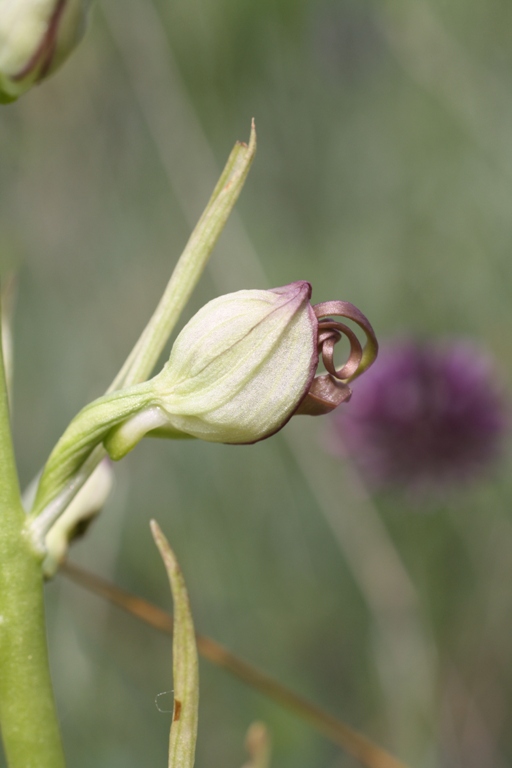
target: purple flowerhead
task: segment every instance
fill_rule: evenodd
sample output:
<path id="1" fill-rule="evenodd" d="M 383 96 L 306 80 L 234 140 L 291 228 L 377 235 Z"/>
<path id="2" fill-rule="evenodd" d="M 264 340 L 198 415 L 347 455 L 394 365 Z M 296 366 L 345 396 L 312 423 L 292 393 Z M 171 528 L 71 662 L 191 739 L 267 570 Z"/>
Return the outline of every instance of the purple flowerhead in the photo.
<path id="1" fill-rule="evenodd" d="M 408 340 L 395 343 L 382 351 L 377 363 L 354 387 L 352 400 L 344 412 L 334 417 L 337 433 L 367 480 L 374 486 L 402 486 L 409 490 L 418 490 L 470 481 L 498 457 L 508 420 L 504 400 L 489 358 L 485 353 L 464 341 L 455 341 L 443 344 Z"/>

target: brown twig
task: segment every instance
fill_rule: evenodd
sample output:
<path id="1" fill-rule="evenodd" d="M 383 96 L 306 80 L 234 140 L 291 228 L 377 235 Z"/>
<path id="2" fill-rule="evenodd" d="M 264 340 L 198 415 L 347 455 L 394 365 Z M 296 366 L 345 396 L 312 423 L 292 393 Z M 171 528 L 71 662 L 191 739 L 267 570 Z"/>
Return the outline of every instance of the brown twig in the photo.
<path id="1" fill-rule="evenodd" d="M 214 664 L 222 668 L 300 717 L 338 746 L 340 746 L 368 768 L 408 768 L 403 763 L 372 742 L 357 731 L 289 689 L 252 665 L 236 656 L 220 644 L 208 637 L 196 633 L 197 648 L 200 655 Z M 172 618 L 168 613 L 148 602 L 123 590 L 101 578 L 67 561 L 61 568 L 61 572 L 73 581 L 93 593 L 105 599 L 153 627 L 167 634 L 172 634 L 173 622 Z"/>

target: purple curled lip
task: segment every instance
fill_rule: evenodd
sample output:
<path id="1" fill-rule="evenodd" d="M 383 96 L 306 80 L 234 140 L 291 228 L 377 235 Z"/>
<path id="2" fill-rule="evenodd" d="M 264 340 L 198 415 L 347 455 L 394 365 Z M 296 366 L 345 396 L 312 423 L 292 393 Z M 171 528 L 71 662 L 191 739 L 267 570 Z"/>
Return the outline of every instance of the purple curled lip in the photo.
<path id="1" fill-rule="evenodd" d="M 330 301 L 317 304 L 311 307 L 317 321 L 317 348 L 327 372 L 313 379 L 307 392 L 294 413 L 306 415 L 321 415 L 331 412 L 343 402 L 349 400 L 352 394 L 348 383 L 363 373 L 375 360 L 378 353 L 378 343 L 373 329 L 367 318 L 352 303 L 341 301 Z M 334 361 L 334 346 L 344 336 L 348 339 L 350 346 L 349 358 L 341 368 L 336 368 Z M 348 319 L 355 323 L 366 335 L 366 343 L 363 347 L 354 331 L 344 323 L 331 319 L 331 315 Z"/>
<path id="2" fill-rule="evenodd" d="M 331 412 L 343 402 L 349 400 L 352 393 L 348 383 L 365 371 L 374 361 L 378 352 L 378 343 L 373 329 L 367 318 L 352 303 L 341 301 L 332 301 L 311 305 L 312 285 L 306 281 L 298 281 L 270 290 L 274 293 L 288 295 L 290 302 L 296 302 L 296 312 L 307 301 L 313 343 L 313 353 L 311 357 L 309 374 L 302 393 L 295 408 L 275 430 L 252 442 L 257 442 L 273 435 L 283 428 L 293 415 L 321 415 Z M 338 369 L 334 363 L 334 347 L 344 335 L 350 343 L 350 352 L 347 361 Z M 353 322 L 365 333 L 366 341 L 363 347 L 354 331 L 347 324 L 334 320 L 330 316 L 341 317 Z M 327 372 L 316 377 L 320 354 Z"/>

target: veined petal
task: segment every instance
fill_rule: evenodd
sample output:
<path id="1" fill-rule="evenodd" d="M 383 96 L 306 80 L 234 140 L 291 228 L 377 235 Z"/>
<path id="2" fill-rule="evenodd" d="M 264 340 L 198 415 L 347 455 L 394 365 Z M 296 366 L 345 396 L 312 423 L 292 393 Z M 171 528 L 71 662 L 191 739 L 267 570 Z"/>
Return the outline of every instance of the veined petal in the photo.
<path id="1" fill-rule="evenodd" d="M 183 330 L 174 345 L 169 362 L 155 382 L 159 405 L 168 412 L 170 421 L 177 429 L 209 441 L 241 443 L 256 441 L 280 429 L 292 414 L 309 388 L 318 360 L 316 337 L 317 321 L 309 303 L 311 288 L 307 282 L 299 282 L 269 291 L 242 291 L 215 299 L 200 310 Z"/>

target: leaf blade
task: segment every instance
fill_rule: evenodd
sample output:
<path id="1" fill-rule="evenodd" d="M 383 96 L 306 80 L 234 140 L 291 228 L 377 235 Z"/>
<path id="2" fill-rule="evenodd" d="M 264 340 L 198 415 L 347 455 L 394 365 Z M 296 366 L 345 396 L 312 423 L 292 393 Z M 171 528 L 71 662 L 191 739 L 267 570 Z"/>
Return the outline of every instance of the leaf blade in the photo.
<path id="1" fill-rule="evenodd" d="M 173 670 L 174 700 L 173 718 L 171 726 L 169 748 L 169 768 L 193 768 L 194 762 L 197 731 L 199 689 L 198 660 L 194 628 L 185 581 L 175 556 L 158 524 L 153 520 L 150 524 L 153 537 L 163 560 L 168 576 L 174 601 Z"/>

